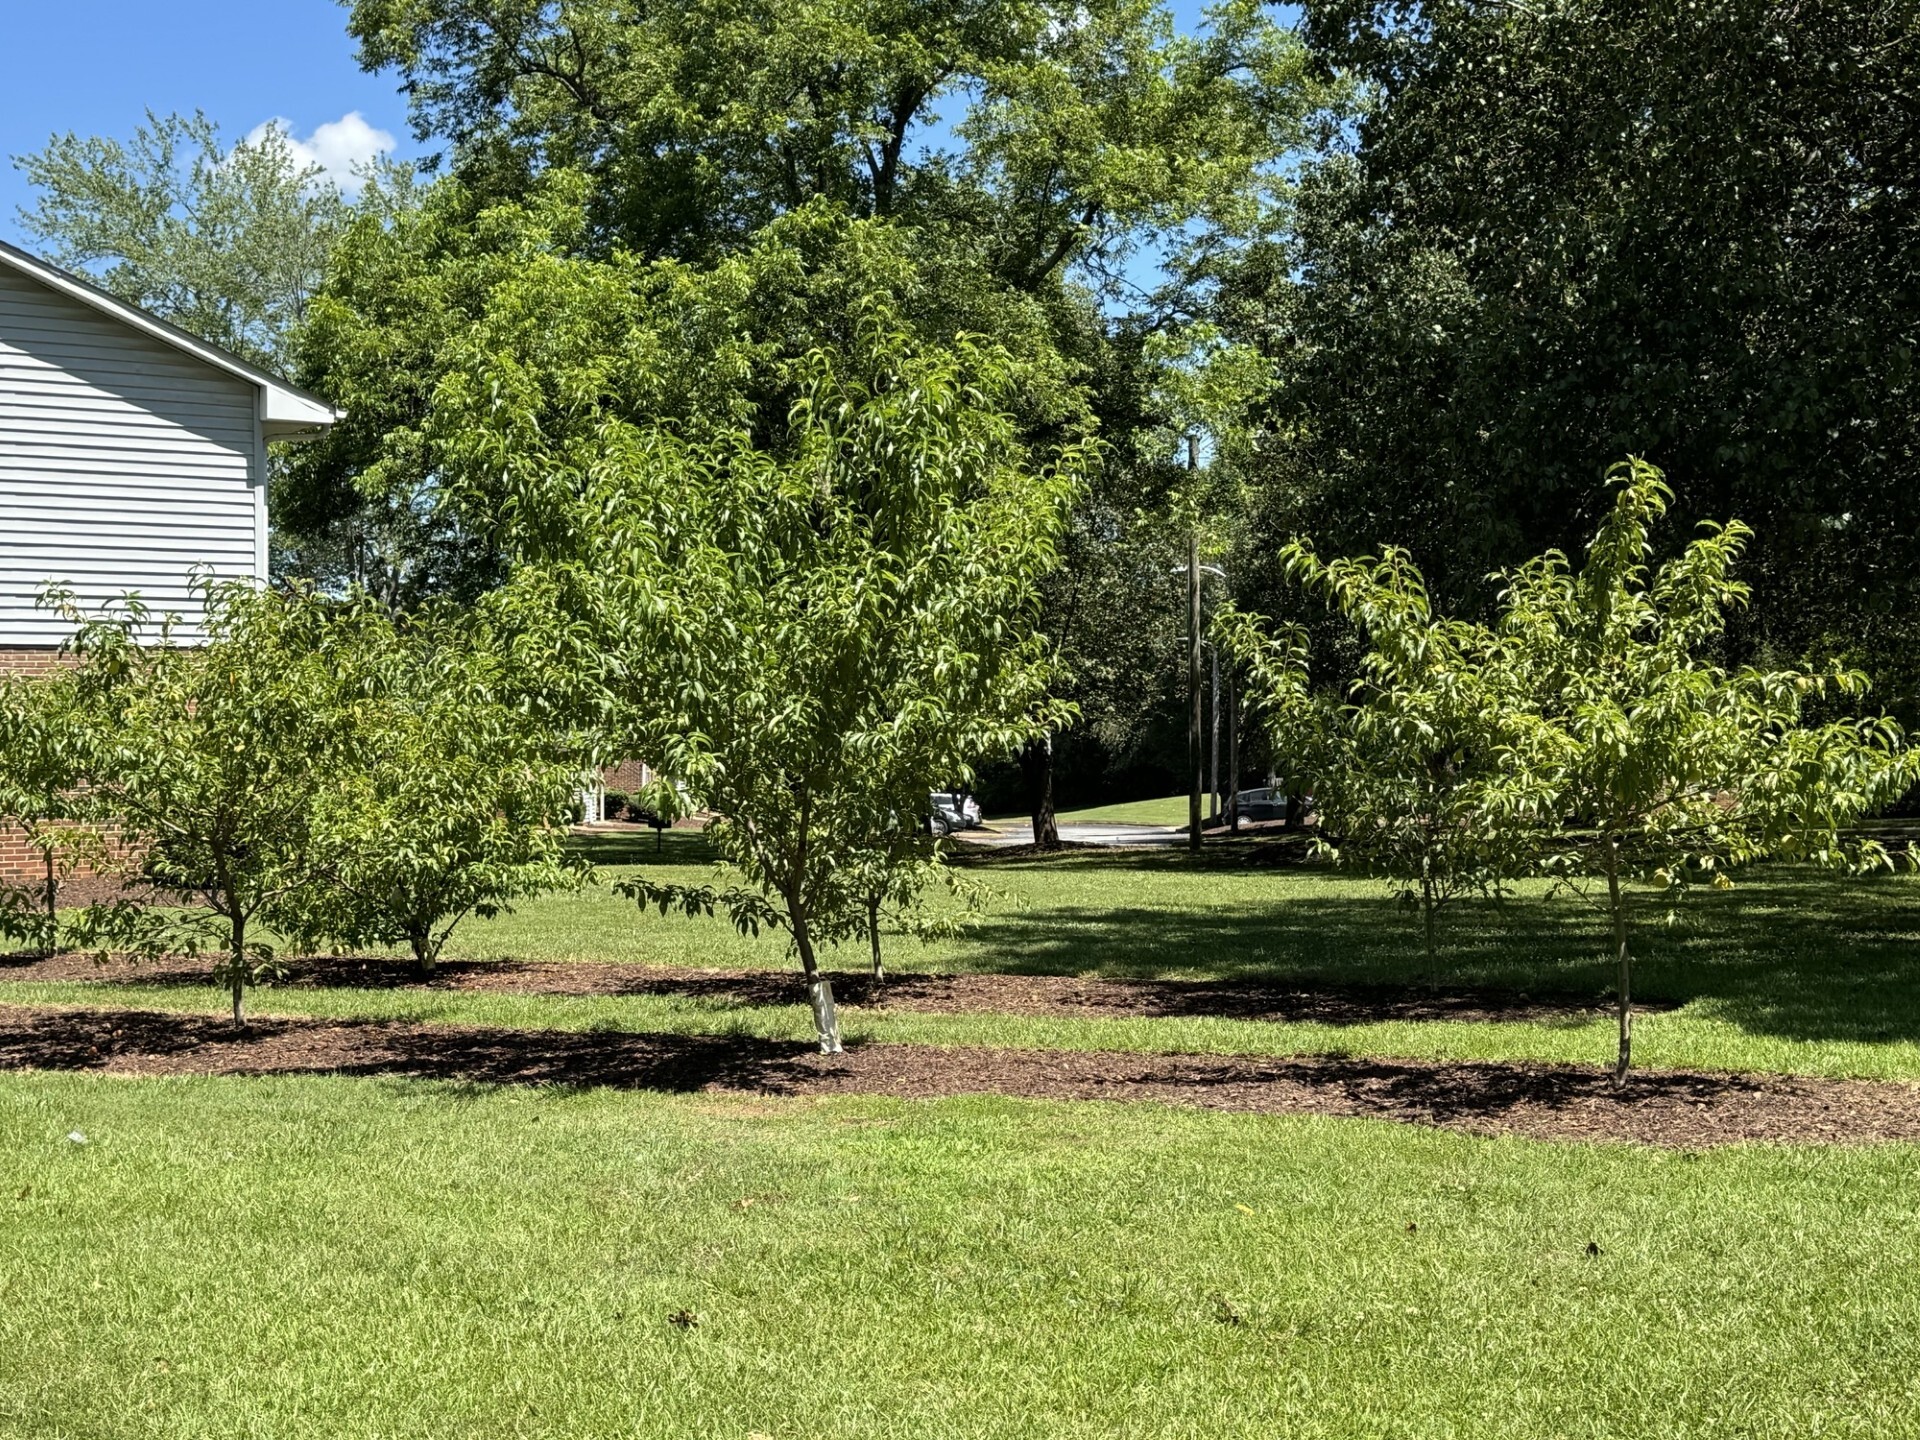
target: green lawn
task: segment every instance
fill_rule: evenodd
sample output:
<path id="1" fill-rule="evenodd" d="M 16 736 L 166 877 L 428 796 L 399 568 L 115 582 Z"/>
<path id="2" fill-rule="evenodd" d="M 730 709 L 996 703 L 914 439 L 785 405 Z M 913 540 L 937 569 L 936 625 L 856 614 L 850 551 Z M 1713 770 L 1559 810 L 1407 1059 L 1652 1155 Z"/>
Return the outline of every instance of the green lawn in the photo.
<path id="1" fill-rule="evenodd" d="M 865 1437 L 1483 1437 L 1904 1436 L 1920 1433 L 1920 1271 L 1911 1149 L 1731 1149 L 1702 1154 L 1482 1140 L 1376 1122 L 1263 1119 L 1134 1107 L 996 1101 L 778 1103 L 323 1079 L 137 1081 L 14 1074 L 0 1090 L 0 1432 L 9 1437 Z"/>
<path id="2" fill-rule="evenodd" d="M 1056 818 L 1058 824 L 1131 824 L 1161 826 L 1185 826 L 1189 818 L 1189 797 L 1185 794 L 1158 799 L 1126 802 L 1057 813 Z M 999 828 L 1017 828 L 1031 823 L 1030 816 L 1017 815 L 997 818 L 990 822 Z"/>
<path id="3" fill-rule="evenodd" d="M 0 1437 L 867 1437 L 1629 1437 L 1920 1436 L 1920 1255 L 1915 1148 L 1734 1147 L 1706 1153 L 1473 1138 L 1375 1121 L 1269 1118 L 1107 1104 L 769 1100 L 324 1077 L 162 1080 L 15 1072 L 0 1087 Z M 966 936 L 933 946 L 892 940 L 893 967 L 1406 984 L 1423 973 L 1412 917 L 1367 882 L 1309 867 L 1250 864 L 1248 848 L 1207 853 L 1083 854 L 979 866 L 997 900 Z M 1778 869 L 1645 920 L 1641 993 L 1679 1007 L 1641 1019 L 1641 1063 L 1920 1079 L 1920 888 Z M 1608 1022 L 1284 1025 L 1214 1019 L 1052 1020 L 848 1009 L 852 1039 L 1263 1053 L 1311 1051 L 1605 1061 Z M 806 1036 L 806 1010 L 683 999 L 285 988 L 257 993 L 255 1011 L 513 1026 Z M 723 924 L 644 915 L 603 887 L 465 928 L 453 948 L 463 956 L 788 967 L 778 938 L 742 939 Z M 1448 982 L 1596 996 L 1609 980 L 1597 916 L 1535 890 L 1505 903 L 1463 906 L 1446 922 Z M 220 1011 L 211 987 L 0 981 L 0 1000 Z M 612 879 L 634 865 L 693 880 L 712 867 L 698 835 L 589 841 Z"/>
<path id="4" fill-rule="evenodd" d="M 1670 924 L 1650 901 L 1639 934 L 1638 995 L 1676 1008 L 1641 1017 L 1635 1055 L 1642 1065 L 1920 1079 L 1920 887 L 1908 879 L 1846 880 L 1813 871 L 1752 871 L 1734 891 L 1696 893 Z M 1192 859 L 1179 852 L 1073 853 L 1047 861 L 996 862 L 973 871 L 998 891 L 992 910 L 961 939 L 925 946 L 894 936 L 889 963 L 897 970 L 977 970 L 1416 984 L 1424 973 L 1413 917 L 1373 883 L 1309 867 L 1247 866 L 1244 851 Z M 852 1037 L 937 1043 L 1255 1053 L 1344 1052 L 1451 1058 L 1534 1058 L 1600 1065 L 1612 1053 L 1612 1026 L 1605 1017 L 1505 1024 L 1446 1022 L 1285 1025 L 1210 1019 L 1090 1020 L 847 1012 Z M 614 959 L 645 963 L 792 968 L 779 937 L 743 938 L 721 922 L 650 915 L 602 888 L 540 900 L 492 923 L 473 922 L 456 936 L 452 953 L 476 959 Z M 744 1008 L 716 1001 L 654 997 L 567 999 L 423 992 L 262 990 L 256 1011 L 339 1016 L 370 1015 L 459 1023 L 681 1031 L 728 1030 L 796 1038 L 809 1033 L 796 982 L 794 1007 Z M 1464 904 L 1446 919 L 1448 982 L 1596 998 L 1611 984 L 1598 917 L 1578 900 L 1535 892 L 1505 902 Z M 219 1010 L 224 1002 L 212 989 L 20 984 L 0 979 L 0 1000 Z M 711 863 L 697 836 L 676 834 L 659 860 L 651 842 L 597 841 L 610 878 L 639 863 L 686 880 L 707 878 Z M 860 965 L 854 952 L 828 963 Z"/>

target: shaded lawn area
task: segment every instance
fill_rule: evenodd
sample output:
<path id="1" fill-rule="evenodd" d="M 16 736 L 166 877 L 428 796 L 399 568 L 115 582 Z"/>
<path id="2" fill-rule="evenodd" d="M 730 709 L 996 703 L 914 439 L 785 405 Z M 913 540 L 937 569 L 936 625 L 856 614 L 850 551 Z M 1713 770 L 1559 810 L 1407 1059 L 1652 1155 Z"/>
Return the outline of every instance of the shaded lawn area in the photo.
<path id="1" fill-rule="evenodd" d="M 1112 1436 L 1902 1436 L 1920 1433 L 1920 1235 L 1913 1221 L 1912 1149 L 1664 1151 L 1481 1140 L 1372 1122 L 1221 1116 L 1148 1107 L 975 1100 L 779 1102 L 340 1079 L 150 1080 L 0 1076 L 0 1431 L 12 1436 Z"/>
<path id="2" fill-rule="evenodd" d="M 889 962 L 895 970 L 1200 978 L 1309 984 L 1419 984 L 1425 969 L 1415 917 L 1374 882 L 1307 866 L 1248 862 L 1273 851 L 1245 846 L 1191 858 L 1175 851 L 1075 852 L 1044 860 L 990 861 L 969 868 L 997 891 L 992 909 L 958 940 L 927 945 L 891 936 Z M 1672 925 L 1649 897 L 1638 933 L 1637 995 L 1675 1008 L 1637 1020 L 1636 1060 L 1651 1066 L 1920 1079 L 1920 890 L 1904 878 L 1852 879 L 1778 866 L 1747 872 L 1733 892 L 1699 891 L 1681 906 Z M 927 1014 L 850 1007 L 850 1038 L 944 1044 L 1260 1054 L 1338 1053 L 1460 1059 L 1541 1059 L 1600 1065 L 1612 1052 L 1611 1022 L 1599 1013 L 1517 1022 L 1430 1020 L 1276 1023 L 1190 1016 L 1133 1019 Z M 807 1031 L 796 970 L 792 1005 L 744 1004 L 716 994 L 548 997 L 407 990 L 262 990 L 253 1004 L 263 1012 L 484 1025 L 803 1037 Z M 645 914 L 604 887 L 536 900 L 493 922 L 471 922 L 455 935 L 449 958 L 606 961 L 792 970 L 781 936 L 741 937 L 722 922 Z M 1598 915 L 1580 899 L 1532 891 L 1504 902 L 1463 902 L 1443 920 L 1447 983 L 1598 1000 L 1612 983 Z M 211 1012 L 222 1002 L 210 987 L 12 983 L 0 967 L 0 1000 Z M 711 878 L 712 858 L 699 834 L 673 831 L 657 859 L 652 836 L 597 835 L 588 842 L 609 879 L 636 865 L 692 882 Z M 858 967 L 864 958 L 850 949 L 827 963 Z"/>
<path id="3" fill-rule="evenodd" d="M 903 971 L 967 971 L 1419 985 L 1426 973 L 1416 914 L 1388 897 L 1382 884 L 1312 866 L 1247 863 L 1263 847 L 1221 847 L 1196 859 L 1176 851 L 1073 852 L 1049 859 L 975 863 L 967 872 L 997 892 L 991 909 L 958 940 L 928 945 L 892 936 L 888 963 Z M 1732 891 L 1699 890 L 1672 911 L 1649 893 L 1640 907 L 1635 938 L 1637 993 L 1763 1040 L 1818 1046 L 1920 1044 L 1920 886 L 1904 877 L 1851 878 L 1781 865 L 1745 871 Z M 646 915 L 606 891 L 538 900 L 515 915 L 464 929 L 452 948 L 465 958 L 604 959 L 711 966 L 786 965 L 782 937 L 742 938 L 723 924 Z M 1537 994 L 1606 995 L 1613 982 L 1602 917 L 1588 902 L 1534 885 L 1505 902 L 1463 901 L 1442 916 L 1446 983 Z M 681 850 L 652 865 L 695 881 L 711 874 L 699 836 L 678 832 Z M 650 839 L 602 853 L 608 861 L 631 861 Z M 827 963 L 855 968 L 862 962 L 856 947 Z"/>

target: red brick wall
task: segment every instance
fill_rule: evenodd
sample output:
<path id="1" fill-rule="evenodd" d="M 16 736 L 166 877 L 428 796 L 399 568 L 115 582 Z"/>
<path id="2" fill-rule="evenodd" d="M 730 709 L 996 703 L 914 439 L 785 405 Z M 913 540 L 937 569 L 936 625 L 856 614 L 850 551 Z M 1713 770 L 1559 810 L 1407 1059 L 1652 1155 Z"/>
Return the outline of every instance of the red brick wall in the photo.
<path id="1" fill-rule="evenodd" d="M 10 822 L 0 827 L 0 883 L 15 884 L 43 873 L 43 868 L 37 852 L 30 846 L 21 830 Z"/>
<path id="2" fill-rule="evenodd" d="M 62 880 L 63 887 L 69 888 L 76 904 L 91 903 L 93 899 L 122 894 L 139 856 L 116 835 L 110 831 L 104 838 L 105 871 L 98 870 L 91 864 L 77 864 Z M 41 852 L 29 844 L 22 829 L 12 821 L 0 821 L 0 884 L 17 885 L 24 883 L 37 886 L 44 881 L 45 865 Z"/>
<path id="3" fill-rule="evenodd" d="M 642 761 L 627 760 L 601 771 L 604 789 L 631 795 L 639 791 L 651 779 L 651 773 Z"/>
<path id="4" fill-rule="evenodd" d="M 10 674 L 31 676 L 47 674 L 62 666 L 74 664 L 77 657 L 56 647 L 44 646 L 40 647 L 0 647 L 0 675 Z"/>

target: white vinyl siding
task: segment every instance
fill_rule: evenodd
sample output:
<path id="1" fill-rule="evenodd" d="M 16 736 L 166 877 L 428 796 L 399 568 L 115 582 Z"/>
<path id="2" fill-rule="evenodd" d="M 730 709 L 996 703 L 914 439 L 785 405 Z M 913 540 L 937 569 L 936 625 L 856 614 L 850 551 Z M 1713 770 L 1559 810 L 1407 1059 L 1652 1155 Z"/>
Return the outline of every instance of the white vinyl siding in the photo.
<path id="1" fill-rule="evenodd" d="M 197 568 L 222 578 L 265 577 L 265 509 L 258 482 L 265 470 L 256 387 L 23 275 L 0 266 L 0 646 L 54 644 L 67 638 L 68 627 L 35 605 L 48 580 L 69 584 L 89 608 L 134 591 L 155 613 L 178 612 L 184 621 L 176 639 L 198 639 L 199 606 L 192 585 Z"/>

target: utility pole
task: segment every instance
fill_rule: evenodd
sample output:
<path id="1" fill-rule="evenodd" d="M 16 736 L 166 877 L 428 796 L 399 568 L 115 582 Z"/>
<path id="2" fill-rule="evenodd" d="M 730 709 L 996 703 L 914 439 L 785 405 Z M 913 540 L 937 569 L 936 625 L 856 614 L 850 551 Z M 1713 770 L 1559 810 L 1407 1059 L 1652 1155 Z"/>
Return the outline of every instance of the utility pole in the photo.
<path id="1" fill-rule="evenodd" d="M 1189 815 L 1189 849 L 1198 853 L 1202 844 L 1203 829 L 1201 793 L 1204 780 L 1201 624 L 1202 613 L 1198 518 L 1196 513 L 1190 534 L 1187 571 L 1190 627 L 1189 664 L 1189 753 L 1191 780 Z M 1188 474 L 1197 477 L 1199 465 L 1198 436 L 1187 437 Z"/>
<path id="2" fill-rule="evenodd" d="M 1212 651 L 1210 783 L 1211 787 L 1210 820 L 1216 822 L 1222 817 L 1222 791 L 1220 783 L 1221 699 L 1221 677 L 1218 645 L 1213 645 Z"/>

